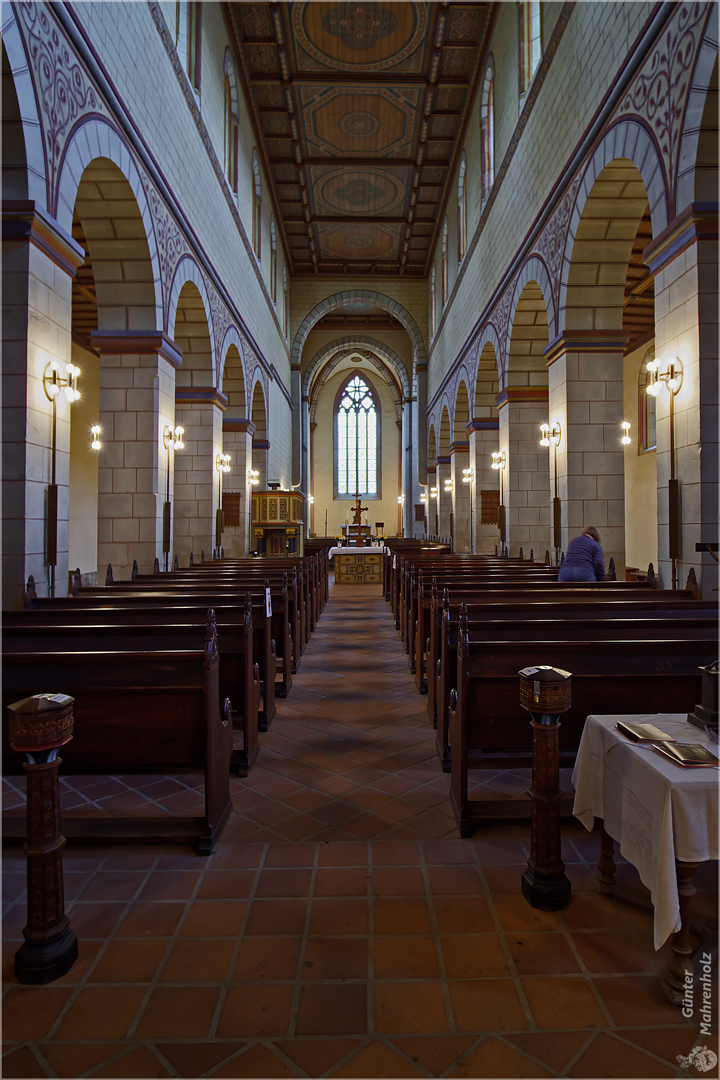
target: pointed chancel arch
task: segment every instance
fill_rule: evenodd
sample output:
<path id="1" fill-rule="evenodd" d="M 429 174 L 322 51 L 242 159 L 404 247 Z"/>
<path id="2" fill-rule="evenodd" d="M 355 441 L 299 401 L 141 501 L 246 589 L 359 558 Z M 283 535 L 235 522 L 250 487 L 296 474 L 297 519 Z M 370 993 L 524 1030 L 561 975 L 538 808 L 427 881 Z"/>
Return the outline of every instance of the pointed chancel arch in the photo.
<path id="1" fill-rule="evenodd" d="M 313 382 L 319 371 L 331 357 L 341 350 L 371 351 L 384 360 L 395 373 L 405 399 L 410 396 L 410 378 L 404 363 L 394 350 L 377 339 L 369 336 L 357 334 L 336 339 L 321 348 L 308 363 L 303 373 L 302 386 L 303 397 L 309 396 Z"/>
<path id="2" fill-rule="evenodd" d="M 403 394 L 393 371 L 382 358 L 370 349 L 362 350 L 340 347 L 328 356 L 320 367 L 316 369 L 315 376 L 310 384 L 309 395 L 310 425 L 315 423 L 317 406 L 321 391 L 339 365 L 351 358 L 359 364 L 370 364 L 378 371 L 390 389 L 393 400 L 396 422 L 401 423 L 402 413 Z"/>

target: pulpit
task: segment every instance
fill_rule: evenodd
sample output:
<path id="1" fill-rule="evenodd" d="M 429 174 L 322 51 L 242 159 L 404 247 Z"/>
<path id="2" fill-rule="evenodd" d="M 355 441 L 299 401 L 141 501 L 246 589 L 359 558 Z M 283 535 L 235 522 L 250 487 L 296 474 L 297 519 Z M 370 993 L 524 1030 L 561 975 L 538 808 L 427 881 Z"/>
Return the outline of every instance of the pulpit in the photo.
<path id="1" fill-rule="evenodd" d="M 259 555 L 302 555 L 304 547 L 305 495 L 298 491 L 265 490 L 252 492 L 252 544 Z"/>

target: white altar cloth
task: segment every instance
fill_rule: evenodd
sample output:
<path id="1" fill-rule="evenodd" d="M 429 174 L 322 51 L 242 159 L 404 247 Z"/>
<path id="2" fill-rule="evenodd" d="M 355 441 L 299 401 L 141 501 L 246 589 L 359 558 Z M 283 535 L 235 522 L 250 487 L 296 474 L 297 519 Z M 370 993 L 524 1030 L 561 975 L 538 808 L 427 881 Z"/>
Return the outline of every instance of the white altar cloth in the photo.
<path id="1" fill-rule="evenodd" d="M 630 742 L 615 729 L 616 721 L 649 722 L 681 742 L 706 744 L 717 757 L 718 750 L 703 731 L 687 723 L 685 714 L 620 715 L 587 717 L 571 780 L 576 790 L 573 813 L 591 831 L 596 816 L 603 819 L 606 832 L 619 844 L 621 855 L 636 868 L 644 885 L 650 890 L 654 907 L 654 946 L 658 950 L 672 933 L 681 929 L 675 861 L 698 863 L 718 859 L 718 768 L 687 769 L 674 764 L 652 748 Z"/>
<path id="2" fill-rule="evenodd" d="M 330 558 L 337 554 L 347 554 L 355 552 L 362 551 L 369 553 L 382 553 L 384 548 L 384 543 L 379 544 L 348 546 L 334 546 L 329 549 L 328 557 Z"/>

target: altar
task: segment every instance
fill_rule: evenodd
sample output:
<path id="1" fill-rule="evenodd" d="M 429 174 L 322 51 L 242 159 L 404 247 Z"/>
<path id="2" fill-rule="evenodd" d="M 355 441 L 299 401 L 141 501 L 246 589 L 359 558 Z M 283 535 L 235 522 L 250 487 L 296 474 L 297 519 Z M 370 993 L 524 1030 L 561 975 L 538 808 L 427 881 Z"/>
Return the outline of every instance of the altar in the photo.
<path id="1" fill-rule="evenodd" d="M 335 577 L 335 584 L 378 584 L 382 582 L 382 570 L 383 550 L 381 546 L 372 548 L 350 548 L 333 549 L 336 553 L 334 557 Z"/>

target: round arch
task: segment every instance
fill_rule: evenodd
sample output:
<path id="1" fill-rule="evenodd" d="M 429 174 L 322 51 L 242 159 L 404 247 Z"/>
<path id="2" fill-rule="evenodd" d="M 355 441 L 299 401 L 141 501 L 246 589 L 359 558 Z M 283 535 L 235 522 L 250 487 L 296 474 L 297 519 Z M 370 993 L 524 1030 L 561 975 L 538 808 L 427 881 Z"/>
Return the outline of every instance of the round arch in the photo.
<path id="1" fill-rule="evenodd" d="M 8 5 L 3 8 L 3 13 L 10 12 L 10 18 L 2 25 L 3 54 L 7 59 L 17 98 L 23 137 L 26 168 L 27 199 L 34 201 L 42 207 L 49 209 L 45 155 L 41 128 L 32 80 L 20 32 L 13 9 Z"/>
<path id="2" fill-rule="evenodd" d="M 463 369 L 458 379 L 453 410 L 452 425 L 452 442 L 463 442 L 467 441 L 466 425 L 470 422 L 470 403 L 467 374 Z"/>
<path id="3" fill-rule="evenodd" d="M 303 397 L 309 396 L 313 382 L 321 368 L 338 350 L 347 349 L 367 350 L 373 352 L 395 370 L 405 400 L 410 397 L 410 382 L 406 367 L 398 355 L 391 349 L 376 339 L 362 334 L 337 339 L 322 347 L 310 361 L 303 375 L 302 386 Z"/>
<path id="4" fill-rule="evenodd" d="M 217 379 L 218 366 L 217 361 L 217 353 L 211 309 L 207 290 L 203 276 L 196 262 L 191 257 L 186 255 L 179 262 L 174 275 L 170 291 L 168 307 L 168 333 L 171 338 L 175 339 L 178 307 L 182 290 L 187 283 L 191 283 L 195 285 L 202 300 L 210 344 L 210 365 L 216 389 L 221 385 Z"/>
<path id="5" fill-rule="evenodd" d="M 604 169 L 613 162 L 630 174 L 630 165 L 644 185 L 644 201 L 649 205 L 653 237 L 657 237 L 668 225 L 670 200 L 664 166 L 655 142 L 644 126 L 634 121 L 621 121 L 608 130 L 588 162 L 571 215 L 562 260 L 556 331 L 550 337 L 575 328 L 568 325 L 568 316 L 572 321 L 572 308 L 568 300 L 568 292 L 572 289 L 571 272 L 574 258 L 577 254 L 576 242 L 579 225 L 594 186 Z"/>
<path id="6" fill-rule="evenodd" d="M 58 222 L 70 234 L 72 230 L 72 222 L 79 185 L 86 169 L 98 159 L 105 159 L 111 162 L 125 178 L 135 199 L 142 223 L 152 272 L 152 287 L 154 299 L 153 326 L 132 327 L 138 329 L 163 330 L 163 298 L 158 249 L 149 204 L 138 170 L 127 146 L 115 129 L 104 121 L 94 118 L 78 126 L 68 141 L 60 167 L 56 214 Z"/>
<path id="7" fill-rule="evenodd" d="M 308 314 L 300 325 L 296 333 L 291 352 L 290 364 L 300 364 L 303 348 L 308 335 L 313 327 L 322 317 L 335 310 L 359 302 L 369 304 L 393 315 L 401 324 L 408 333 L 413 343 L 413 349 L 418 364 L 424 365 L 428 362 L 423 336 L 413 316 L 398 302 L 384 294 L 363 290 L 351 290 L 332 295 L 319 302 Z"/>
<path id="8" fill-rule="evenodd" d="M 511 345 L 518 307 L 524 290 L 528 284 L 533 283 L 539 288 L 544 304 L 547 321 L 547 335 L 551 340 L 556 334 L 556 320 L 551 281 L 547 268 L 543 260 L 534 254 L 524 264 L 516 280 L 509 312 L 501 378 L 501 388 L 504 389 L 508 383 L 511 359 Z"/>
<path id="9" fill-rule="evenodd" d="M 675 198 L 675 215 L 679 214 L 688 205 L 693 202 L 716 201 L 718 184 L 717 159 L 717 122 L 718 62 L 717 43 L 708 40 L 707 32 L 700 49 L 689 91 L 682 132 L 678 160 L 681 166 L 677 175 Z"/>
<path id="10" fill-rule="evenodd" d="M 243 383 L 242 393 L 244 401 L 244 416 L 247 416 L 247 388 L 248 382 L 243 347 L 243 341 L 236 327 L 231 325 L 226 332 L 219 350 L 219 367 L 217 383 L 218 388 L 222 391 L 225 369 L 229 351 L 234 345 L 239 356 L 240 362 L 240 367 Z"/>

